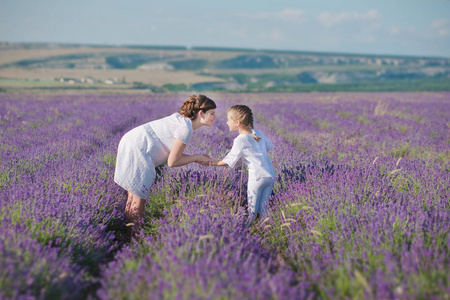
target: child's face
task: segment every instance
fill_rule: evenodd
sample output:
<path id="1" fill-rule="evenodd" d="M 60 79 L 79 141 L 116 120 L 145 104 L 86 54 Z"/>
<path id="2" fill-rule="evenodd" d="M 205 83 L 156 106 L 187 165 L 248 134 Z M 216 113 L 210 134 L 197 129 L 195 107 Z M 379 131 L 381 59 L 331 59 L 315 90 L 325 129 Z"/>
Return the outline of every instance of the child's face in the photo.
<path id="1" fill-rule="evenodd" d="M 233 113 L 232 112 L 228 112 L 227 115 L 227 124 L 229 128 L 230 131 L 234 131 L 239 129 L 238 128 L 239 122 L 233 119 L 234 117 Z"/>

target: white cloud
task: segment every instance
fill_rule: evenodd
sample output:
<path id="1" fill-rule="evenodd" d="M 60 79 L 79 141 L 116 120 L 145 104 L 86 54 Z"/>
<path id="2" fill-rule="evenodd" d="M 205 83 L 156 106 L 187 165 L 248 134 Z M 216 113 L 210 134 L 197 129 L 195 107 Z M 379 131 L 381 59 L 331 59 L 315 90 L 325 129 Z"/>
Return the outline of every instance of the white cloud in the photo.
<path id="1" fill-rule="evenodd" d="M 437 35 L 441 37 L 445 37 L 450 35 L 450 20 L 446 19 L 444 19 L 434 20 L 430 27 Z"/>
<path id="2" fill-rule="evenodd" d="M 335 14 L 327 11 L 324 11 L 319 14 L 318 19 L 321 24 L 326 27 L 331 27 L 343 23 L 353 21 L 372 21 L 380 19 L 381 17 L 380 13 L 377 10 L 373 9 L 365 13 L 353 12 L 343 12 Z"/>
<path id="3" fill-rule="evenodd" d="M 387 28 L 388 33 L 390 33 L 392 35 L 397 35 L 401 33 L 401 28 L 398 26 L 392 26 L 394 27 Z"/>
<path id="4" fill-rule="evenodd" d="M 276 29 L 273 29 L 273 30 L 261 32 L 259 35 L 260 38 L 265 39 L 271 40 L 274 41 L 278 41 L 282 40 L 283 36 L 282 32 Z"/>
<path id="5" fill-rule="evenodd" d="M 447 29 L 439 29 L 438 31 L 438 35 L 441 36 L 448 36 L 449 32 L 449 30 Z"/>
<path id="6" fill-rule="evenodd" d="M 241 28 L 237 30 L 235 30 L 233 31 L 233 35 L 238 38 L 240 39 L 244 39 L 248 37 L 247 36 L 248 30 L 245 28 Z"/>
<path id="7" fill-rule="evenodd" d="M 301 21 L 303 20 L 305 16 L 305 12 L 303 10 L 299 10 L 287 8 L 279 12 L 276 12 L 275 14 L 275 18 L 292 21 Z"/>
<path id="8" fill-rule="evenodd" d="M 438 20 L 434 20 L 431 25 L 432 28 L 439 28 L 443 27 L 448 26 L 450 25 L 450 20 L 446 19 L 440 19 Z"/>
<path id="9" fill-rule="evenodd" d="M 423 27 L 418 28 L 413 25 L 407 26 L 400 26 L 384 27 L 383 31 L 393 36 L 402 37 L 407 37 L 411 39 L 418 40 L 427 40 L 447 38 L 450 36 L 450 19 L 439 19 L 434 21 L 427 27 Z"/>
<path id="10" fill-rule="evenodd" d="M 302 22 L 306 21 L 306 15 L 305 11 L 297 9 L 287 8 L 277 12 L 267 12 L 251 13 L 253 14 L 247 13 L 239 13 L 236 15 L 243 17 L 260 20 L 276 20 L 294 23 L 298 22 Z"/>

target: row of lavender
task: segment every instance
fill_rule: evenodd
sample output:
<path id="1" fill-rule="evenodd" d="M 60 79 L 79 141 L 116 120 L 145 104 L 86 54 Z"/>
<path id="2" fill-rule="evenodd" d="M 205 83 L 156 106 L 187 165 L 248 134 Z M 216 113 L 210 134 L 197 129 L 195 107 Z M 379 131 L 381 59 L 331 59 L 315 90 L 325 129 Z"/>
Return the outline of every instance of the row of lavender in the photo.
<path id="1" fill-rule="evenodd" d="M 228 133 L 225 123 L 225 108 L 235 103 L 245 103 L 253 107 L 258 125 L 277 145 L 272 157 L 278 177 L 271 215 L 249 229 L 244 226 L 244 214 L 240 205 L 245 199 L 246 174 L 237 170 L 207 168 L 194 165 L 176 169 L 162 168 L 162 176 L 154 186 L 148 207 L 147 234 L 141 242 L 126 246 L 116 255 L 124 222 L 122 213 L 124 193 L 111 181 L 117 144 L 124 132 L 137 125 L 168 114 L 177 109 L 183 99 L 181 95 L 64 97 L 2 96 L 0 110 L 1 121 L 0 212 L 2 241 L 0 245 L 2 278 L 0 289 L 3 297 L 18 298 L 25 296 L 75 298 L 94 292 L 101 298 L 139 298 L 145 295 L 151 298 L 308 298 L 363 297 L 369 295 L 385 298 L 441 297 L 449 292 L 449 227 L 448 185 L 449 181 L 449 94 L 315 94 L 275 95 L 217 95 L 219 119 L 214 128 L 197 131 L 188 151 L 209 153 L 220 159 L 230 147 L 234 136 Z"/>

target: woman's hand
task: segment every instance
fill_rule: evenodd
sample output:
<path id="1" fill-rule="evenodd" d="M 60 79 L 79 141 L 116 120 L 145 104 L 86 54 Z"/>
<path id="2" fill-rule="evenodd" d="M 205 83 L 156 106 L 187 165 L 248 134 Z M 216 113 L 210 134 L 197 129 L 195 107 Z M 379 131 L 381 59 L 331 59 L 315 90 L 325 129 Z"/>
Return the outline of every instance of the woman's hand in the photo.
<path id="1" fill-rule="evenodd" d="M 202 165 L 209 166 L 215 161 L 210 157 L 208 155 L 202 154 L 204 155 L 197 155 L 197 159 L 196 162 Z"/>
<path id="2" fill-rule="evenodd" d="M 202 165 L 209 166 L 214 166 L 223 167 L 228 166 L 228 164 L 222 161 L 215 161 L 207 155 L 201 155 L 202 157 L 206 157 L 210 160 L 200 160 L 196 162 L 200 164 Z"/>
<path id="3" fill-rule="evenodd" d="M 199 154 L 191 155 L 187 155 L 183 153 L 186 147 L 186 145 L 179 140 L 175 139 L 170 153 L 168 159 L 167 163 L 169 167 L 177 167 L 185 165 L 194 162 L 204 165 L 210 165 L 214 160 L 207 155 Z"/>

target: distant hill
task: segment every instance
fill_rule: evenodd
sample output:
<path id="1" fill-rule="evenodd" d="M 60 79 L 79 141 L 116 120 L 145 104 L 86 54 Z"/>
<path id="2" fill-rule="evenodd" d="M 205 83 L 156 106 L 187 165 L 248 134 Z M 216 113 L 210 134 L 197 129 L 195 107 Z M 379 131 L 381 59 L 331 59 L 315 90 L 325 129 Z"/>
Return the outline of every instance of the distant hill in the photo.
<path id="1" fill-rule="evenodd" d="M 110 88 L 133 89 L 147 89 L 157 92 L 163 92 L 204 90 L 249 92 L 338 91 L 359 90 L 363 91 L 396 90 L 450 90 L 450 58 L 327 53 L 226 48 L 200 47 L 131 45 L 123 46 L 32 43 L 0 43 L 0 87 L 7 90 L 15 88 L 46 88 L 57 89 L 63 87 L 56 84 L 46 85 L 41 82 L 52 80 L 62 83 L 66 82 L 64 78 L 26 78 L 45 70 L 53 70 L 51 74 L 59 73 L 79 75 L 85 73 L 81 78 L 72 78 L 72 85 L 63 88 Z M 161 72 L 173 74 L 186 74 L 185 81 L 175 76 L 164 81 L 153 79 L 152 75 L 161 76 Z M 35 85 L 28 83 L 21 86 L 19 81 L 11 85 L 14 79 L 38 81 Z M 119 75 L 121 79 L 106 81 L 107 74 Z M 83 77 L 91 77 L 89 86 L 83 82 Z M 98 75 L 103 78 L 93 78 Z"/>

